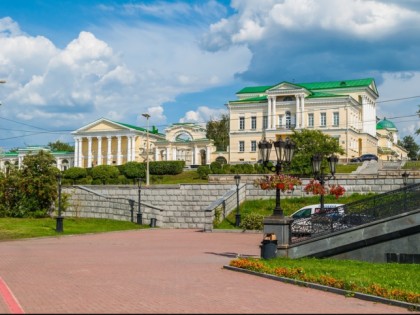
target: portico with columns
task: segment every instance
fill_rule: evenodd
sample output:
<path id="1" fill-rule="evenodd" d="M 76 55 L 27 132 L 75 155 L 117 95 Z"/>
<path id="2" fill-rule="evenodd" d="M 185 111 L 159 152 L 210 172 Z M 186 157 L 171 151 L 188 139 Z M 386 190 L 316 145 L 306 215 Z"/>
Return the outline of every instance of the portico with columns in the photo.
<path id="1" fill-rule="evenodd" d="M 73 132 L 75 146 L 74 157 L 74 166 L 84 168 L 88 168 L 100 165 L 121 165 L 132 161 L 145 162 L 149 153 L 149 161 L 166 161 L 185 160 L 186 166 L 211 164 L 215 151 L 213 141 L 206 138 L 206 130 L 199 125 L 192 123 L 176 123 L 165 129 L 165 134 L 159 133 L 157 129 L 153 127 L 149 132 L 149 150 L 147 150 L 147 130 L 137 126 L 117 122 L 102 118 Z"/>

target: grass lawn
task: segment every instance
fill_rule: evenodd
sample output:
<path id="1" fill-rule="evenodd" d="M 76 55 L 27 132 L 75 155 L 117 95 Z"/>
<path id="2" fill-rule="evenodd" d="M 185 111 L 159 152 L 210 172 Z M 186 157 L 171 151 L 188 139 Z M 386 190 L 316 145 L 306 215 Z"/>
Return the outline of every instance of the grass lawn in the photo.
<path id="1" fill-rule="evenodd" d="M 55 231 L 56 227 L 56 222 L 55 218 L 0 218 L 0 240 L 7 240 L 27 238 L 53 236 L 91 233 L 115 231 L 129 230 L 149 228 L 149 225 L 140 225 L 130 222 L 105 219 L 85 218 L 64 218 L 63 225 L 63 233 L 58 233 Z"/>

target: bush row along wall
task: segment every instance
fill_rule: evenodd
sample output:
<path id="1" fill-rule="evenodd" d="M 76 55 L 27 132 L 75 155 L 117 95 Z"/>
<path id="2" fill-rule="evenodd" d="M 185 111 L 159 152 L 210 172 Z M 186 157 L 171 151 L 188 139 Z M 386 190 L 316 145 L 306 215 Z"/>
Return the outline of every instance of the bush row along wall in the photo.
<path id="1" fill-rule="evenodd" d="M 233 184 L 161 185 L 154 185 L 141 188 L 141 210 L 143 218 L 143 224 L 149 224 L 151 218 L 157 219 L 156 225 L 165 228 L 177 228 L 200 229 L 211 232 L 217 210 L 225 217 L 236 208 L 236 187 L 231 174 L 230 179 Z M 69 201 L 70 207 L 65 211 L 64 216 L 72 216 L 104 218 L 136 222 L 136 215 L 138 211 L 138 187 L 133 185 L 115 186 L 101 185 L 103 186 L 79 186 L 63 187 L 63 192 L 70 195 Z M 403 187 L 402 178 L 370 178 L 359 176 L 361 178 L 341 178 L 334 182 L 344 186 L 347 193 L 366 193 L 370 192 L 381 193 Z M 239 202 L 255 199 L 275 199 L 275 190 L 262 190 L 253 186 L 253 177 L 258 178 L 258 175 L 241 175 L 243 182 L 239 187 Z M 290 194 L 281 193 L 281 198 L 307 196 L 303 189 L 304 185 L 309 182 L 309 179 L 303 179 L 303 185 L 299 186 Z M 229 181 L 226 177 L 225 182 Z"/>

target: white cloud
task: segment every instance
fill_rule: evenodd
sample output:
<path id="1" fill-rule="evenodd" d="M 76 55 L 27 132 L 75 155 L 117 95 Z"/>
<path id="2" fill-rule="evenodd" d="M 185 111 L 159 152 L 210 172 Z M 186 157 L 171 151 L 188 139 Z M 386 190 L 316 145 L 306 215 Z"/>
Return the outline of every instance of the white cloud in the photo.
<path id="1" fill-rule="evenodd" d="M 203 123 L 213 119 L 219 119 L 222 114 L 227 114 L 227 110 L 223 109 L 216 109 L 210 108 L 206 106 L 201 106 L 195 111 L 188 111 L 179 121 L 180 123 L 189 122 Z"/>

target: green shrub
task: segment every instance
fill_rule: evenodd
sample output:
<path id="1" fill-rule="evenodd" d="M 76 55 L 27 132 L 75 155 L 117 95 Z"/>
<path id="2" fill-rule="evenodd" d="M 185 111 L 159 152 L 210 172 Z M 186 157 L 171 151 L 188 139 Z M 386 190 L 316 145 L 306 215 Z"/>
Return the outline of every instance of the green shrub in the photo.
<path id="1" fill-rule="evenodd" d="M 185 161 L 151 161 L 153 162 L 149 162 L 149 174 L 154 175 L 176 175 L 182 173 L 183 170 L 185 166 Z"/>
<path id="2" fill-rule="evenodd" d="M 106 184 L 109 180 L 113 179 L 118 178 L 119 174 L 119 171 L 117 167 L 110 165 L 98 165 L 100 166 L 95 166 L 92 170 L 92 177 L 96 183 L 98 179 L 102 184 Z"/>
<path id="3" fill-rule="evenodd" d="M 263 220 L 264 216 L 260 214 L 254 213 L 244 215 L 241 219 L 240 228 L 247 230 L 263 230 Z"/>
<path id="4" fill-rule="evenodd" d="M 223 166 L 220 162 L 216 161 L 215 161 L 210 164 L 211 175 L 212 174 L 224 174 L 223 167 Z"/>
<path id="5" fill-rule="evenodd" d="M 63 172 L 63 178 L 66 179 L 71 180 L 71 184 L 74 184 L 78 179 L 85 178 L 87 175 L 87 171 L 85 168 L 79 167 L 71 167 Z"/>
<path id="6" fill-rule="evenodd" d="M 204 165 L 197 167 L 197 174 L 200 179 L 208 179 L 208 175 L 209 175 L 211 170 L 210 169 L 208 166 Z"/>

